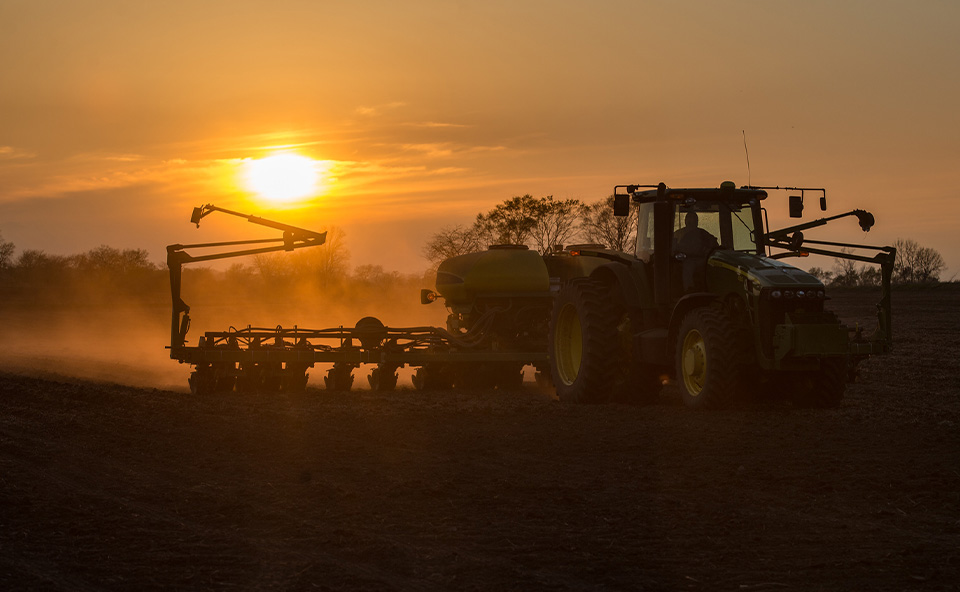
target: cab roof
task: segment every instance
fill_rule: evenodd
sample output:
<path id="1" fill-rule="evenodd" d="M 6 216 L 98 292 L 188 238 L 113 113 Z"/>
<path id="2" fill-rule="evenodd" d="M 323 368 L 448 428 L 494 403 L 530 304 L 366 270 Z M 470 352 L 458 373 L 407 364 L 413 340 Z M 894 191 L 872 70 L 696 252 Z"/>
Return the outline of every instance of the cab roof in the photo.
<path id="1" fill-rule="evenodd" d="M 615 193 L 620 189 L 625 190 L 626 194 L 630 195 L 633 202 L 638 203 L 654 202 L 658 200 L 683 201 L 689 198 L 699 201 L 714 201 L 738 203 L 746 203 L 753 199 L 762 200 L 767 197 L 767 192 L 762 189 L 746 186 L 737 188 L 733 182 L 727 181 L 716 188 L 671 188 L 662 183 L 658 186 L 650 185 L 620 185 L 615 187 Z"/>

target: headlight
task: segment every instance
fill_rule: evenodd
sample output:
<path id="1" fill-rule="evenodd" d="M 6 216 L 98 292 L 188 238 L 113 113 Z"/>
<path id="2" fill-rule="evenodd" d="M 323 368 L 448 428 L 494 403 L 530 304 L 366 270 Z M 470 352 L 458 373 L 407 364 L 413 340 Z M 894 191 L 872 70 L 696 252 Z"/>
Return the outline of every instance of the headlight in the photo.
<path id="1" fill-rule="evenodd" d="M 785 298 L 786 298 L 790 299 L 794 297 L 794 292 L 791 290 L 785 290 L 784 293 Z"/>
<path id="2" fill-rule="evenodd" d="M 779 290 L 773 290 L 770 294 L 771 298 L 776 299 L 778 299 L 782 297 L 782 292 Z"/>

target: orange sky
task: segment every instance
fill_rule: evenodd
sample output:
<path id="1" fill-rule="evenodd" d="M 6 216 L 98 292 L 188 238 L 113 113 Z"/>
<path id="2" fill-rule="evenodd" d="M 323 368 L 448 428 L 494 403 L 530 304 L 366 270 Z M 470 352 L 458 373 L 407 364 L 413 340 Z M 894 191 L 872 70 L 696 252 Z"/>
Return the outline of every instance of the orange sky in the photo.
<path id="1" fill-rule="evenodd" d="M 213 219 L 198 231 L 188 223 L 191 207 L 207 202 L 321 230 L 331 223 L 345 228 L 353 264 L 382 263 L 386 268 L 412 272 L 427 266 L 418 254 L 427 235 L 445 224 L 471 222 L 476 213 L 518 193 L 599 200 L 616 184 L 665 182 L 674 186 L 715 185 L 728 178 L 744 185 L 748 180 L 741 131 L 746 130 L 754 184 L 826 186 L 832 215 L 858 206 L 875 212 L 878 226 L 865 236 L 852 220 L 809 238 L 837 238 L 878 244 L 909 237 L 940 250 L 950 267 L 942 279 L 960 276 L 960 202 L 954 197 L 960 184 L 960 41 L 953 30 L 960 21 L 960 5 L 950 2 L 850 2 L 430 1 L 168 1 L 164 2 L 0 0 L 0 234 L 18 246 L 66 255 L 99 246 L 147 248 L 159 263 L 166 244 L 263 235 L 235 218 Z M 331 163 L 332 189 L 298 209 L 282 209 L 257 200 L 233 180 L 242 160 L 261 157 L 277 146 L 293 146 L 301 154 Z M 772 226 L 785 223 L 786 199 L 768 202 Z"/>

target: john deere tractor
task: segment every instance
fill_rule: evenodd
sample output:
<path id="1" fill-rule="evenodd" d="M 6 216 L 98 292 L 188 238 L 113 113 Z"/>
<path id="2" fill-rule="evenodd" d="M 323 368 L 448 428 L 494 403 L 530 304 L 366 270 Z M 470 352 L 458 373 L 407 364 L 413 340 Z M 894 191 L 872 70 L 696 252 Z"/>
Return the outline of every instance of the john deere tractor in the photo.
<path id="1" fill-rule="evenodd" d="M 869 355 L 887 353 L 891 339 L 890 282 L 895 251 L 892 247 L 872 247 L 803 239 L 803 231 L 846 216 L 855 216 L 865 232 L 874 224 L 873 216 L 862 209 L 769 232 L 763 203 L 769 190 L 796 190 L 789 200 L 791 217 L 801 216 L 805 194 L 819 192 L 821 209 L 826 209 L 825 189 L 737 186 L 726 181 L 717 188 L 673 189 L 663 184 L 616 186 L 614 213 L 621 217 L 638 208 L 637 240 L 633 254 L 616 251 L 597 245 L 576 245 L 537 257 L 534 252 L 507 249 L 452 258 L 440 265 L 437 287 L 451 309 L 450 331 L 473 332 L 472 322 L 482 320 L 496 330 L 492 343 L 522 340 L 526 349 L 546 346 L 549 363 L 537 364 L 545 379 L 548 373 L 560 400 L 583 403 L 653 401 L 666 381 L 675 379 L 689 407 L 717 408 L 754 394 L 786 392 L 797 405 L 823 407 L 838 405 L 858 363 Z M 882 295 L 878 308 L 878 328 L 871 336 L 847 328 L 826 306 L 827 294 L 821 280 L 784 262 L 783 258 L 810 254 L 849 258 L 881 265 Z M 491 299 L 515 316 L 490 319 Z M 869 256 L 836 247 L 858 247 L 876 252 Z M 502 277 L 514 277 L 509 286 L 496 286 Z"/>
<path id="2" fill-rule="evenodd" d="M 638 230 L 635 252 L 631 255 L 601 250 L 580 250 L 579 256 L 604 261 L 588 274 L 565 283 L 553 308 L 549 349 L 554 383 L 561 399 L 588 403 L 607 399 L 643 401 L 654 398 L 667 377 L 677 380 L 685 403 L 692 407 L 722 407 L 743 396 L 767 390 L 787 391 L 798 405 L 837 406 L 856 364 L 868 355 L 887 352 L 891 337 L 889 288 L 895 251 L 889 247 L 864 247 L 878 252 L 871 257 L 824 249 L 852 245 L 804 240 L 803 231 L 845 216 L 856 216 L 865 232 L 874 224 L 873 216 L 861 209 L 772 232 L 766 230 L 763 203 L 770 187 L 738 187 L 727 181 L 718 188 L 672 189 L 665 186 L 617 186 L 614 213 L 621 216 L 638 207 Z M 781 259 L 809 253 L 846 257 L 880 264 L 884 296 L 878 306 L 879 327 L 871 337 L 850 332 L 827 307 L 823 282 Z M 821 192 L 821 209 L 827 208 L 824 189 L 787 188 L 801 193 L 790 198 L 792 216 L 801 216 L 804 192 Z"/>

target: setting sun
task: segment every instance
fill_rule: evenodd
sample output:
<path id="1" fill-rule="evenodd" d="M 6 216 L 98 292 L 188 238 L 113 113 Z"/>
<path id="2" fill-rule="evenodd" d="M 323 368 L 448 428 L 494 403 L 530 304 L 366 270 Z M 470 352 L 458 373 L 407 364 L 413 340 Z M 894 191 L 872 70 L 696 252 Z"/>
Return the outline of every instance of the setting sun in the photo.
<path id="1" fill-rule="evenodd" d="M 246 161 L 244 168 L 245 181 L 248 188 L 263 198 L 275 202 L 292 202 L 312 196 L 320 191 L 321 163 L 305 156 L 289 153 L 282 153 L 255 160 Z"/>

